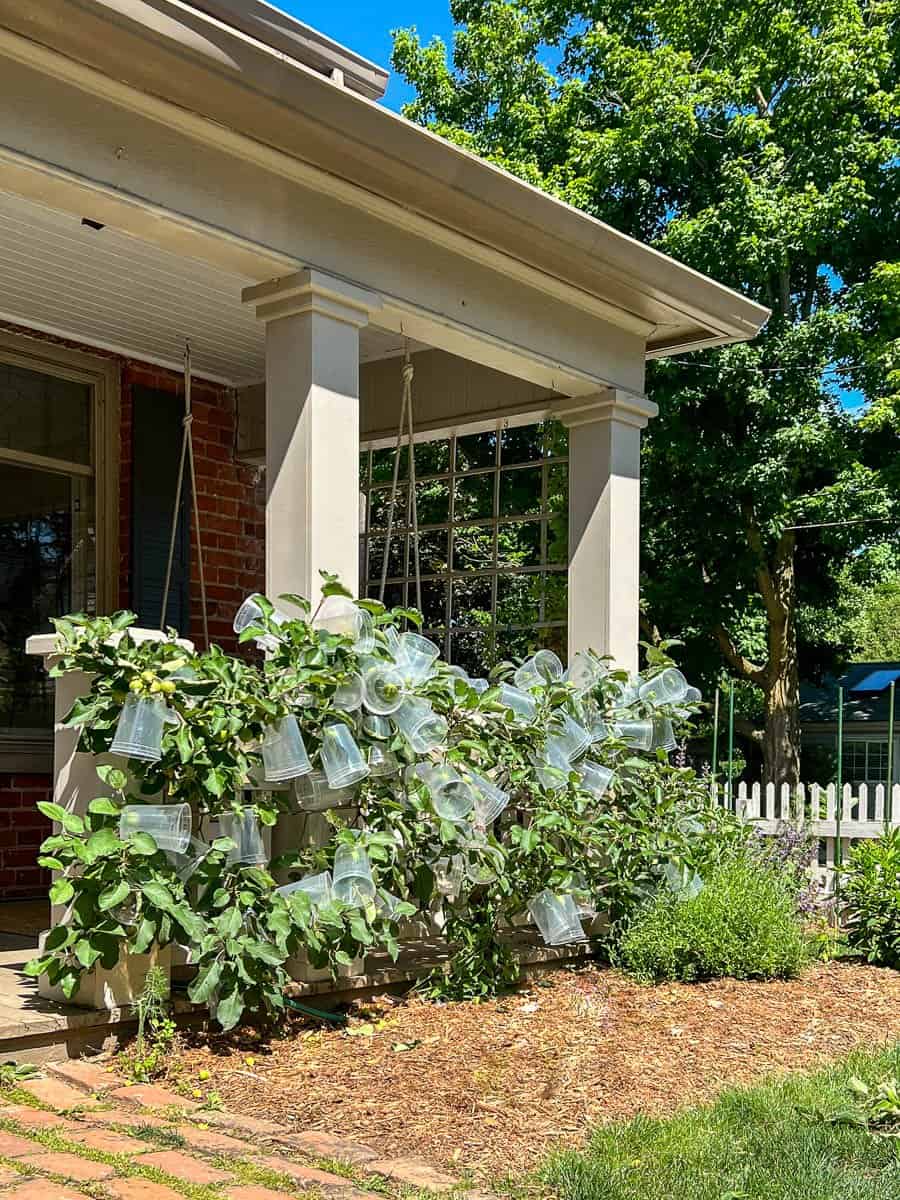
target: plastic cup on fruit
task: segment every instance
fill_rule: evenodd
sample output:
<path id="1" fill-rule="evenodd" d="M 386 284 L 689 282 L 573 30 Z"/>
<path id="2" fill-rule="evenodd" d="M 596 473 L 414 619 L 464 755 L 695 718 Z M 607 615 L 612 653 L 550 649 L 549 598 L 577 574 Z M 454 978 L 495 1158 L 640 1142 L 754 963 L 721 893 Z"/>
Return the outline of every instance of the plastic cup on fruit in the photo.
<path id="1" fill-rule="evenodd" d="M 133 694 L 126 699 L 120 714 L 110 752 L 119 756 L 150 762 L 160 761 L 162 754 L 162 739 L 165 725 L 177 720 L 175 714 L 170 714 L 164 699 L 159 696 L 137 696 Z"/>
<path id="2" fill-rule="evenodd" d="M 579 786 L 581 790 L 591 793 L 595 799 L 600 799 L 607 791 L 615 776 L 612 770 L 600 764 L 590 760 L 585 760 L 578 766 Z"/>
<path id="3" fill-rule="evenodd" d="M 417 698 L 407 697 L 393 716 L 393 720 L 414 751 L 419 754 L 427 754 L 443 745 L 447 737 L 448 729 L 446 720 L 434 711 L 429 702 Z"/>
<path id="4" fill-rule="evenodd" d="M 404 701 L 404 677 L 395 665 L 385 662 L 372 662 L 365 667 L 362 677 L 362 700 L 367 710 L 375 715 L 386 716 L 396 712 Z"/>
<path id="5" fill-rule="evenodd" d="M 364 692 L 363 679 L 359 674 L 353 674 L 337 687 L 332 697 L 332 705 L 337 711 L 352 712 L 359 710 L 362 705 Z"/>
<path id="6" fill-rule="evenodd" d="M 652 720 L 634 720 L 632 721 L 617 721 L 613 727 L 614 736 L 631 748 L 643 750 L 649 750 L 653 748 L 654 734 L 654 726 Z"/>
<path id="7" fill-rule="evenodd" d="M 256 813 L 251 809 L 245 809 L 242 813 L 226 812 L 219 815 L 218 822 L 221 834 L 236 844 L 227 854 L 226 861 L 229 864 L 262 865 L 268 863 L 268 856 L 265 849 L 260 824 Z"/>
<path id="8" fill-rule="evenodd" d="M 536 687 L 543 687 L 549 684 L 560 681 L 563 677 L 563 667 L 560 659 L 553 651 L 543 648 L 524 661 L 514 674 L 514 683 L 517 688 L 526 691 Z"/>
<path id="9" fill-rule="evenodd" d="M 212 850 L 210 845 L 198 838 L 191 836 L 184 851 L 165 850 L 166 855 L 180 881 L 184 884 L 192 877 Z"/>
<path id="10" fill-rule="evenodd" d="M 405 678 L 413 684 L 424 682 L 432 674 L 435 662 L 440 657 L 440 648 L 429 639 L 415 633 L 407 632 L 400 635 L 396 657 L 397 664 Z"/>
<path id="11" fill-rule="evenodd" d="M 359 615 L 359 623 L 353 647 L 356 654 L 362 656 L 371 654 L 375 646 L 375 626 L 373 616 L 365 609 L 357 608 Z"/>
<path id="12" fill-rule="evenodd" d="M 295 893 L 302 892 L 309 896 L 311 907 L 315 909 L 331 902 L 332 898 L 332 876 L 328 871 L 307 876 L 299 880 L 282 886 L 275 891 L 287 899 Z"/>
<path id="13" fill-rule="evenodd" d="M 312 768 L 296 717 L 289 714 L 267 728 L 261 747 L 264 769 L 264 779 L 269 782 L 282 782 L 308 774 Z"/>
<path id="14" fill-rule="evenodd" d="M 650 704 L 677 704 L 685 699 L 689 685 L 684 675 L 677 668 L 668 667 L 639 686 L 639 695 L 641 699 Z"/>
<path id="15" fill-rule="evenodd" d="M 465 875 L 465 861 L 461 855 L 455 855 L 451 857 L 445 857 L 437 860 L 432 867 L 435 888 L 439 894 L 445 898 L 453 900 L 457 899 L 460 893 Z"/>
<path id="16" fill-rule="evenodd" d="M 567 713 L 563 712 L 558 712 L 551 721 L 550 730 L 550 735 L 559 746 L 561 751 L 570 762 L 576 760 L 587 751 L 591 743 L 590 733 Z"/>
<path id="17" fill-rule="evenodd" d="M 330 788 L 325 772 L 316 769 L 301 778 L 295 785 L 295 792 L 298 808 L 305 812 L 320 812 L 342 807 L 348 807 L 353 804 L 356 791 L 355 786 L 351 785 L 341 788 Z"/>
<path id="18" fill-rule="evenodd" d="M 586 940 L 575 898 L 570 894 L 559 895 L 546 888 L 529 902 L 529 911 L 546 945 L 554 946 Z"/>
<path id="19" fill-rule="evenodd" d="M 346 904 L 361 906 L 373 899 L 376 893 L 376 889 L 368 856 L 362 846 L 342 844 L 336 848 L 332 873 L 332 886 L 335 897 Z"/>
<path id="20" fill-rule="evenodd" d="M 531 760 L 537 779 L 541 786 L 550 791 L 560 790 L 567 787 L 572 768 L 570 760 L 565 754 L 561 746 L 554 738 L 548 737 L 542 752 L 532 756 Z"/>
<path id="21" fill-rule="evenodd" d="M 233 629 L 236 634 L 240 635 L 244 630 L 252 625 L 262 624 L 265 620 L 265 614 L 258 601 L 258 593 L 246 597 L 235 614 L 233 621 Z M 266 651 L 271 651 L 277 648 L 278 640 L 274 635 L 266 634 L 255 639 L 257 646 Z M 274 608 L 270 618 L 271 622 L 278 626 L 284 625 L 289 619 L 287 615 Z"/>
<path id="22" fill-rule="evenodd" d="M 667 752 L 674 750 L 677 744 L 671 719 L 667 717 L 657 716 L 652 720 L 653 730 L 652 749 L 664 749 Z"/>
<path id="23" fill-rule="evenodd" d="M 579 694 L 590 692 L 597 684 L 605 672 L 603 664 L 592 654 L 588 651 L 579 651 L 572 657 L 564 676 L 564 681 L 571 686 Z"/>
<path id="24" fill-rule="evenodd" d="M 324 725 L 320 750 L 321 763 L 328 780 L 329 787 L 333 789 L 342 789 L 358 782 L 367 776 L 369 772 L 366 762 L 350 728 L 341 722 Z"/>
<path id="25" fill-rule="evenodd" d="M 362 719 L 362 728 L 365 734 L 374 739 L 384 741 L 390 740 L 393 734 L 393 727 L 388 717 L 379 714 L 365 713 Z"/>
<path id="26" fill-rule="evenodd" d="M 192 821 L 190 805 L 186 803 L 176 804 L 151 804 L 127 805 L 120 814 L 119 833 L 122 840 L 127 841 L 136 834 L 145 833 L 151 836 L 160 850 L 183 854 L 188 847 L 191 839 Z"/>
<path id="27" fill-rule="evenodd" d="M 508 806 L 510 798 L 509 793 L 500 788 L 491 780 L 483 775 L 467 769 L 464 774 L 465 779 L 473 789 L 475 794 L 474 819 L 476 825 L 485 827 L 492 823 Z"/>
<path id="28" fill-rule="evenodd" d="M 464 821 L 472 812 L 475 806 L 475 792 L 472 786 L 462 778 L 454 768 L 448 765 L 427 767 L 420 775 L 428 790 L 435 813 L 442 819 L 453 822 Z"/>
<path id="29" fill-rule="evenodd" d="M 393 776 L 399 774 L 399 764 L 395 754 L 386 748 L 376 743 L 370 745 L 367 751 L 366 760 L 369 770 L 369 775 L 373 778 L 381 778 Z"/>
<path id="30" fill-rule="evenodd" d="M 499 688 L 498 703 L 513 713 L 513 719 L 516 724 L 524 725 L 531 724 L 537 717 L 537 706 L 535 700 L 529 693 L 503 682 Z"/>

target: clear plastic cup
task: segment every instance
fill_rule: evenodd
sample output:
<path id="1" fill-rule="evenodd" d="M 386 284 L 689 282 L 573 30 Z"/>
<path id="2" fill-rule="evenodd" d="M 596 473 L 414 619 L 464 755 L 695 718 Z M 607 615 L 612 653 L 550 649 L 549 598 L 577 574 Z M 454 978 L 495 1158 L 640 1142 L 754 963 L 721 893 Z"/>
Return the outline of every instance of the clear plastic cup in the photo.
<path id="1" fill-rule="evenodd" d="M 474 788 L 450 765 L 435 765 L 423 764 L 417 775 L 424 783 L 429 792 L 433 808 L 440 818 L 455 822 L 463 821 L 473 810 L 476 798 Z"/>
<path id="2" fill-rule="evenodd" d="M 598 800 L 605 794 L 615 776 L 612 770 L 600 764 L 590 760 L 584 760 L 579 766 L 578 770 L 579 776 L 579 785 L 582 790 L 589 792 Z"/>
<path id="3" fill-rule="evenodd" d="M 482 775 L 468 769 L 464 772 L 464 778 L 472 787 L 475 794 L 474 821 L 477 826 L 485 827 L 493 822 L 508 805 L 510 798 L 509 793 L 497 786 L 494 782 Z"/>
<path id="4" fill-rule="evenodd" d="M 173 718 L 177 722 L 175 714 L 170 715 L 163 697 L 138 697 L 130 694 L 123 705 L 110 751 L 115 755 L 150 762 L 160 761 L 162 755 L 162 738 L 165 725 Z"/>
<path id="5" fill-rule="evenodd" d="M 251 809 L 246 809 L 241 813 L 228 812 L 218 815 L 218 822 L 221 835 L 229 838 L 235 843 L 234 848 L 227 852 L 226 862 L 230 864 L 265 865 L 269 860 L 263 840 L 261 827 L 256 813 Z"/>
<path id="6" fill-rule="evenodd" d="M 396 712 L 404 701 L 404 678 L 396 666 L 386 662 L 376 662 L 367 666 L 362 677 L 363 690 L 362 694 L 363 702 L 368 711 L 376 715 L 385 716 Z"/>
<path id="7" fill-rule="evenodd" d="M 303 812 L 320 812 L 353 804 L 356 792 L 355 785 L 341 788 L 330 788 L 326 774 L 322 770 L 313 770 L 302 778 L 294 787 L 298 806 Z"/>
<path id="8" fill-rule="evenodd" d="M 653 736 L 652 749 L 660 748 L 668 752 L 675 749 L 677 745 L 672 722 L 668 717 L 657 716 L 652 720 L 653 730 Z"/>
<path id="9" fill-rule="evenodd" d="M 498 702 L 505 708 L 513 712 L 515 723 L 525 725 L 532 723 L 537 717 L 537 706 L 535 700 L 530 694 L 503 682 L 499 688 Z"/>
<path id="10" fill-rule="evenodd" d="M 368 614 L 357 606 L 348 596 L 332 595 L 323 600 L 312 622 L 313 626 L 332 635 L 350 637 L 355 643 L 364 631 Z"/>
<path id="11" fill-rule="evenodd" d="M 179 851 L 165 850 L 166 856 L 174 869 L 179 880 L 184 884 L 191 878 L 211 851 L 212 847 L 201 839 L 191 836 L 188 845 L 183 852 Z"/>
<path id="12" fill-rule="evenodd" d="M 335 897 L 346 904 L 360 906 L 372 900 L 377 892 L 372 874 L 370 861 L 364 849 L 357 845 L 340 844 L 336 847 L 332 876 L 332 886 Z"/>
<path id="13" fill-rule="evenodd" d="M 563 677 L 566 683 L 573 687 L 578 694 L 583 694 L 592 690 L 596 685 L 604 673 L 604 666 L 591 652 L 582 650 L 578 652 L 573 656 Z"/>
<path id="14" fill-rule="evenodd" d="M 404 902 L 402 898 L 385 891 L 380 891 L 376 894 L 375 901 L 375 906 L 379 916 L 387 920 L 392 921 L 398 919 L 398 909 Z"/>
<path id="15" fill-rule="evenodd" d="M 430 640 L 418 634 L 407 632 L 400 635 L 397 652 L 395 656 L 397 664 L 405 678 L 413 683 L 423 683 L 432 673 L 435 662 L 440 655 L 440 648 Z"/>
<path id="16" fill-rule="evenodd" d="M 233 631 L 239 635 L 245 629 L 254 624 L 260 624 L 265 621 L 265 615 L 262 608 L 258 602 L 258 594 L 247 596 L 238 609 L 233 620 Z M 271 634 L 267 634 L 255 639 L 256 643 L 261 649 L 269 651 L 274 650 L 278 644 L 278 639 Z M 275 609 L 270 618 L 273 624 L 280 626 L 286 623 L 289 619 L 287 615 Z"/>
<path id="17" fill-rule="evenodd" d="M 300 777 L 310 772 L 312 768 L 296 718 L 290 714 L 268 727 L 261 746 L 265 780 L 271 782 L 281 782 Z"/>
<path id="18" fill-rule="evenodd" d="M 357 609 L 360 615 L 358 629 L 353 647 L 356 654 L 362 656 L 371 654 L 375 646 L 375 629 L 374 618 L 366 609 Z"/>
<path id="19" fill-rule="evenodd" d="M 460 893 L 465 875 L 465 860 L 460 854 L 455 856 L 438 859 L 432 867 L 435 888 L 441 896 L 453 900 L 457 899 Z"/>
<path id="20" fill-rule="evenodd" d="M 532 756 L 531 760 L 537 779 L 541 786 L 550 791 L 560 790 L 568 785 L 569 776 L 572 770 L 571 764 L 558 743 L 552 738 L 548 738 L 542 754 Z"/>
<path id="21" fill-rule="evenodd" d="M 331 903 L 332 897 L 332 876 L 328 871 L 307 876 L 299 880 L 277 888 L 276 892 L 286 898 L 297 892 L 304 892 L 309 896 L 312 909 Z"/>
<path id="22" fill-rule="evenodd" d="M 377 714 L 365 714 L 362 720 L 363 731 L 370 737 L 379 740 L 386 741 L 390 740 L 393 734 L 393 728 L 389 719 L 385 716 Z"/>
<path id="23" fill-rule="evenodd" d="M 703 881 L 699 875 L 690 871 L 687 867 L 681 867 L 672 862 L 668 862 L 664 868 L 664 874 L 668 888 L 681 900 L 689 900 L 697 896 L 703 888 Z"/>
<path id="24" fill-rule="evenodd" d="M 484 678 L 477 677 L 470 679 L 470 685 L 477 694 L 481 695 L 489 689 L 490 685 L 489 681 Z"/>
<path id="25" fill-rule="evenodd" d="M 373 744 L 368 747 L 366 758 L 370 776 L 374 778 L 380 778 L 392 776 L 398 774 L 400 769 L 396 755 L 388 749 L 378 744 Z"/>
<path id="26" fill-rule="evenodd" d="M 192 817 L 189 803 L 176 804 L 153 804 L 127 805 L 120 814 L 119 831 L 121 840 L 126 841 L 135 834 L 141 832 L 150 834 L 159 849 L 181 854 L 188 848 L 191 838 Z"/>
<path id="27" fill-rule="evenodd" d="M 529 902 L 529 911 L 545 943 L 552 946 L 567 944 L 585 940 L 585 936 L 574 897 L 570 895 L 558 895 L 546 889 Z"/>
<path id="28" fill-rule="evenodd" d="M 357 783 L 368 775 L 369 771 L 361 750 L 348 726 L 339 721 L 323 726 L 320 753 L 322 766 L 328 779 L 329 787 L 335 789 L 344 788 Z"/>
<path id="29" fill-rule="evenodd" d="M 669 667 L 640 685 L 639 690 L 640 698 L 649 704 L 674 704 L 684 700 L 689 686 L 685 676 L 677 668 Z"/>
<path id="30" fill-rule="evenodd" d="M 563 679 L 563 669 L 561 661 L 552 650 L 542 649 L 523 662 L 514 675 L 514 682 L 516 687 L 522 690 L 528 690 L 535 687 L 541 687 Z"/>
<path id="31" fill-rule="evenodd" d="M 393 716 L 393 720 L 412 748 L 416 753 L 425 754 L 437 749 L 445 742 L 448 731 L 447 721 L 434 711 L 429 703 L 422 699 L 407 697 Z"/>
<path id="32" fill-rule="evenodd" d="M 616 707 L 628 708 L 638 699 L 640 680 L 630 675 L 626 681 L 618 680 L 612 680 L 614 689 L 613 700 Z"/>
<path id="33" fill-rule="evenodd" d="M 635 720 L 631 721 L 619 721 L 613 727 L 613 731 L 616 737 L 632 748 L 644 750 L 649 750 L 653 747 L 654 733 L 654 726 L 652 720 Z"/>
<path id="34" fill-rule="evenodd" d="M 337 711 L 348 712 L 356 712 L 363 704 L 363 678 L 355 673 L 337 687 L 332 698 L 332 705 Z"/>
<path id="35" fill-rule="evenodd" d="M 550 736 L 559 746 L 561 751 L 570 762 L 576 760 L 586 752 L 591 743 L 591 738 L 589 732 L 575 721 L 569 714 L 563 712 L 555 715 L 551 723 L 551 731 Z"/>
<path id="36" fill-rule="evenodd" d="M 697 704 L 702 702 L 702 693 L 695 687 L 689 685 L 684 697 L 684 703 L 689 704 Z"/>

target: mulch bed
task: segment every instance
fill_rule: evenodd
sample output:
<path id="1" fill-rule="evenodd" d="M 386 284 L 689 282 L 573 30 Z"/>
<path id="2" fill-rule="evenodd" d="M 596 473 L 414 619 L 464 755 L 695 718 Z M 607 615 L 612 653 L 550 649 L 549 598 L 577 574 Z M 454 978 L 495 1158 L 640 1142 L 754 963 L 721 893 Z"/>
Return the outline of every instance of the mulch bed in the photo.
<path id="1" fill-rule="evenodd" d="M 592 1124 L 645 1113 L 660 1114 L 710 1098 L 727 1085 L 755 1080 L 768 1073 L 812 1068 L 859 1046 L 869 1048 L 900 1039 L 900 974 L 862 965 L 830 964 L 813 967 L 798 981 L 759 984 L 728 980 L 700 985 L 637 986 L 611 971 L 592 967 L 557 970 L 503 998 L 489 1002 L 438 1005 L 389 997 L 359 1007 L 346 1030 L 326 1029 L 297 1020 L 279 1039 L 262 1043 L 248 1030 L 236 1036 L 193 1035 L 175 1069 L 183 1085 L 207 1069 L 212 1078 L 200 1086 L 217 1090 L 228 1110 L 278 1120 L 301 1129 L 321 1129 L 368 1143 L 389 1155 L 411 1155 L 488 1179 L 531 1168 L 553 1145 L 580 1145 Z"/>

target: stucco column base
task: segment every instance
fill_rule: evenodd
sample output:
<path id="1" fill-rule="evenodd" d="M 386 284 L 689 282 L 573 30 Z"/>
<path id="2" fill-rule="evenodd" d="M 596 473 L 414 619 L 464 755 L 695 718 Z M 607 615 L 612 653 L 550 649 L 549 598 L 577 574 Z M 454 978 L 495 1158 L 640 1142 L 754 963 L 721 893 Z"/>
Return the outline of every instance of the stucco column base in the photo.
<path id="1" fill-rule="evenodd" d="M 97 765 L 114 764 L 124 768 L 124 761 L 111 755 L 96 756 L 77 750 L 80 729 L 66 727 L 62 723 L 76 699 L 89 693 L 92 678 L 84 672 L 74 671 L 58 677 L 55 682 L 54 717 L 54 801 L 68 812 L 84 815 L 91 800 L 105 794 L 108 790 L 97 774 Z M 126 956 L 112 972 L 96 970 L 87 974 L 76 998 L 67 1002 L 57 988 L 51 987 L 45 975 L 38 979 L 38 995 L 47 999 L 92 1008 L 118 1007 L 131 1001 L 120 999 L 136 986 L 139 991 L 153 955 Z M 41 634 L 27 638 L 26 647 L 27 653 L 42 656 L 47 670 L 55 663 L 57 642 L 55 634 Z M 163 631 L 131 628 L 128 635 L 136 642 L 165 640 Z M 65 919 L 67 906 L 54 903 L 51 907 L 50 929 Z M 172 955 L 170 949 L 157 954 L 159 963 L 169 974 Z M 193 652 L 193 644 L 182 640 L 181 645 Z M 54 823 L 54 834 L 59 832 L 60 826 Z"/>
<path id="2" fill-rule="evenodd" d="M 569 450 L 569 561 L 568 606 L 569 655 L 587 648 L 612 657 L 617 666 L 633 672 L 638 667 L 640 510 L 640 432 L 659 410 L 648 399 L 612 389 L 599 395 L 566 402 L 556 415 L 571 431 Z"/>

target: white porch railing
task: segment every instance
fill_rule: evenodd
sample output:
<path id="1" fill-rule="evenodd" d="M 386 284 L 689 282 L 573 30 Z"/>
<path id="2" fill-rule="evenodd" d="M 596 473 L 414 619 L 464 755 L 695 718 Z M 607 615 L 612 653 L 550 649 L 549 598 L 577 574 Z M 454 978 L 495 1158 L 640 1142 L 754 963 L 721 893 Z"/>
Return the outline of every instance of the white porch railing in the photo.
<path id="1" fill-rule="evenodd" d="M 832 888 L 838 832 L 840 834 L 841 856 L 845 861 L 854 841 L 880 838 L 888 827 L 900 827 L 900 784 L 892 785 L 889 797 L 887 785 L 844 785 L 841 790 L 839 815 L 836 785 L 747 784 L 742 782 L 735 785 L 717 784 L 714 793 L 716 803 L 735 812 L 754 825 L 764 834 L 776 834 L 785 823 L 804 830 L 819 840 L 819 861 L 817 874 L 824 887 Z"/>

